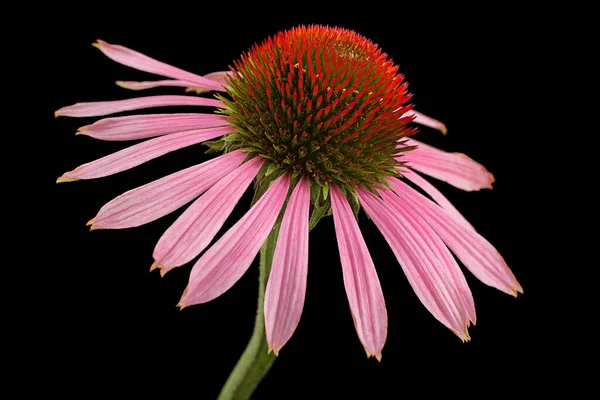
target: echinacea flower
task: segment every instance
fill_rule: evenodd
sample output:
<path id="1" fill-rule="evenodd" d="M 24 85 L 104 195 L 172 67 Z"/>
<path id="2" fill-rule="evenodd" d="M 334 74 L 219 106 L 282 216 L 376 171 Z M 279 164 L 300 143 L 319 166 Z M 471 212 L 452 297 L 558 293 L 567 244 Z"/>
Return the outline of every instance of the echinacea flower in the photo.
<path id="1" fill-rule="evenodd" d="M 416 295 L 432 315 L 464 341 L 469 340 L 468 326 L 476 321 L 473 297 L 455 257 L 482 282 L 514 296 L 523 290 L 497 250 L 471 226 L 452 204 L 417 172 L 428 175 L 467 191 L 491 188 L 494 178 L 483 166 L 463 154 L 445 152 L 412 139 L 414 122 L 446 132 L 445 125 L 412 109 L 407 85 L 394 62 L 375 44 L 351 30 L 315 25 L 294 28 L 277 34 L 250 49 L 226 71 L 199 76 L 168 65 L 127 48 L 99 41 L 94 45 L 115 62 L 169 79 L 139 82 L 116 82 L 123 87 L 137 91 L 162 86 L 184 87 L 195 95 L 150 96 L 116 101 L 80 103 L 57 110 L 56 116 L 95 117 L 155 107 L 174 106 L 214 107 L 214 112 L 131 115 L 106 118 L 80 128 L 78 133 L 106 141 L 147 140 L 81 166 L 59 177 L 58 182 L 97 178 L 114 174 L 189 145 L 204 144 L 222 155 L 121 194 L 104 206 L 89 223 L 92 229 L 118 229 L 141 226 L 192 202 L 166 231 L 155 246 L 153 268 L 164 274 L 197 258 L 179 305 L 183 307 L 211 301 L 232 287 L 248 269 L 269 235 L 277 235 L 264 301 L 264 321 L 269 349 L 276 354 L 292 335 L 300 319 L 305 299 L 310 231 L 324 216 L 333 215 L 346 292 L 358 336 L 368 355 L 380 359 L 387 333 L 387 311 L 377 272 L 356 220 L 361 206 L 387 240 Z M 251 209 L 213 244 L 217 234 L 252 181 L 256 188 Z M 221 92 L 213 98 L 197 96 L 213 91 Z M 422 189 L 430 198 L 422 195 L 415 187 Z"/>

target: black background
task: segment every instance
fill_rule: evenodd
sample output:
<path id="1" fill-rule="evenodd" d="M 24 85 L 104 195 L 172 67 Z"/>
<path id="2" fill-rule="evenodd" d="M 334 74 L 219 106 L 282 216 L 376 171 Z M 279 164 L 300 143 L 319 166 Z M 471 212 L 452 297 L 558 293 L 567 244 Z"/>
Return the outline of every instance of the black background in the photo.
<path id="1" fill-rule="evenodd" d="M 542 257 L 547 245 L 537 236 L 543 222 L 539 212 L 539 192 L 543 184 L 535 177 L 542 157 L 535 111 L 539 67 L 534 63 L 545 37 L 530 25 L 536 17 L 501 8 L 444 11 L 393 9 L 364 3 L 359 9 L 339 6 L 327 11 L 322 4 L 290 4 L 271 7 L 257 5 L 244 11 L 226 3 L 189 9 L 184 7 L 82 8 L 49 11 L 38 46 L 37 68 L 51 73 L 43 92 L 42 122 L 45 139 L 40 147 L 48 161 L 42 173 L 43 201 L 48 206 L 42 229 L 31 235 L 51 247 L 39 268 L 42 287 L 35 309 L 43 316 L 35 321 L 33 331 L 42 348 L 25 362 L 41 369 L 47 392 L 86 398 L 93 394 L 114 395 L 215 398 L 250 337 L 255 317 L 258 271 L 256 262 L 233 288 L 214 301 L 180 311 L 176 306 L 187 281 L 190 264 L 161 277 L 149 272 L 154 244 L 183 209 L 142 227 L 120 231 L 90 231 L 85 225 L 107 201 L 127 190 L 209 158 L 200 145 L 177 151 L 131 170 L 101 179 L 56 185 L 53 181 L 65 171 L 122 148 L 127 144 L 73 136 L 77 128 L 96 119 L 53 119 L 55 109 L 78 102 L 123 99 L 140 95 L 183 92 L 177 88 L 133 93 L 114 85 L 114 81 L 161 79 L 114 63 L 90 45 L 97 39 L 125 46 L 199 75 L 227 68 L 240 53 L 272 33 L 300 24 L 318 23 L 352 28 L 380 45 L 399 66 L 410 84 L 416 109 L 448 124 L 448 136 L 423 127 L 417 138 L 446 150 L 463 152 L 485 165 L 495 176 L 494 190 L 467 193 L 431 179 L 490 243 L 495 244 L 523 286 L 525 294 L 515 299 L 479 282 L 465 269 L 478 312 L 478 326 L 470 328 L 472 343 L 463 343 L 426 311 L 412 291 L 393 254 L 372 222 L 362 214 L 360 225 L 380 277 L 388 311 L 389 329 L 381 363 L 367 358 L 355 332 L 346 300 L 332 219 L 323 220 L 310 234 L 310 259 L 306 302 L 300 325 L 255 393 L 257 399 L 321 397 L 398 398 L 411 395 L 504 396 L 553 392 L 568 383 L 574 366 L 563 358 L 569 351 L 562 344 L 556 314 L 565 317 L 565 311 L 556 308 L 556 287 L 548 282 L 552 264 Z M 232 225 L 248 207 L 251 195 L 246 193 L 221 232 Z"/>

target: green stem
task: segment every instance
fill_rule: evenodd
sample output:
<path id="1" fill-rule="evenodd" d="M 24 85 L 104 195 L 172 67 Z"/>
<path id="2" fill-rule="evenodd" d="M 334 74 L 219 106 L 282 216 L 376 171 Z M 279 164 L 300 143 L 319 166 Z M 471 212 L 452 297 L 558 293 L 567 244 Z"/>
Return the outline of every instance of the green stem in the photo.
<path id="1" fill-rule="evenodd" d="M 264 299 L 266 283 L 268 278 L 272 262 L 280 225 L 279 221 L 274 227 L 269 236 L 261 248 L 260 252 L 259 279 L 259 291 L 257 311 L 253 333 L 251 338 L 244 352 L 228 378 L 220 393 L 218 400 L 240 400 L 249 399 L 261 380 L 266 374 L 275 360 L 275 356 L 272 353 L 268 355 L 268 345 L 266 340 L 264 320 Z"/>

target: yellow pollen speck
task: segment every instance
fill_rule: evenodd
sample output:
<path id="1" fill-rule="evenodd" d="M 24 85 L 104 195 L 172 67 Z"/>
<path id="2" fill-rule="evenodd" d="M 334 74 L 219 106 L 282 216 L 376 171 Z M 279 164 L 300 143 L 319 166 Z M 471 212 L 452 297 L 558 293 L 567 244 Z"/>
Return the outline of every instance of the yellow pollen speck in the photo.
<path id="1" fill-rule="evenodd" d="M 330 91 L 331 89 L 331 87 L 327 87 L 327 89 L 325 90 Z"/>
<path id="2" fill-rule="evenodd" d="M 356 90 L 354 90 L 353 93 L 358 94 L 360 93 Z"/>
<path id="3" fill-rule="evenodd" d="M 372 91 L 370 92 L 368 92 L 368 96 L 370 96 L 374 93 Z"/>

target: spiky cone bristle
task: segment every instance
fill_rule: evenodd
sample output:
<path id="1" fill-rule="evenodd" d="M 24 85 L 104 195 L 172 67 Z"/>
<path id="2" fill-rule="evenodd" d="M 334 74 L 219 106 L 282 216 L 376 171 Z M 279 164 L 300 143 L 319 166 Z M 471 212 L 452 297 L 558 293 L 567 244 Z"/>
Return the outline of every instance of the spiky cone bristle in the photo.
<path id="1" fill-rule="evenodd" d="M 323 187 L 333 182 L 351 191 L 358 186 L 369 188 L 384 181 L 384 176 L 398 176 L 397 167 L 402 164 L 394 158 L 402 150 L 397 148 L 398 140 L 415 132 L 406 125 L 413 119 L 400 117 L 413 107 L 407 103 L 411 96 L 397 66 L 374 43 L 352 31 L 321 26 L 301 26 L 278 34 L 253 47 L 236 62 L 227 80 L 230 99 L 222 97 L 227 107 L 222 112 L 230 116 L 232 123 L 239 129 L 232 135 L 231 146 L 260 156 L 272 165 L 272 169 L 290 172 L 294 177 L 304 175 Z"/>

